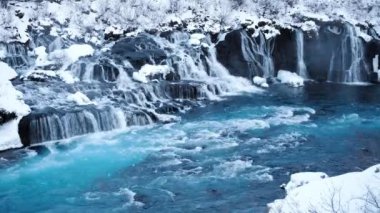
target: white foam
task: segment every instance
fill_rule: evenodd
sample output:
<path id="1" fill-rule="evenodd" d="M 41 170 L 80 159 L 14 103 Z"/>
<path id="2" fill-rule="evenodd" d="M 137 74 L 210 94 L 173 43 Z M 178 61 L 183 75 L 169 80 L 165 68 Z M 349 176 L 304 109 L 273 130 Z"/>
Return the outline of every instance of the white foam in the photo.
<path id="1" fill-rule="evenodd" d="M 215 167 L 215 169 L 218 175 L 222 178 L 233 178 L 237 176 L 240 173 L 252 167 L 252 165 L 253 161 L 251 160 L 246 161 L 240 160 L 237 160 L 233 161 L 228 161 L 221 164 Z"/>
<path id="2" fill-rule="evenodd" d="M 127 207 L 134 206 L 140 207 L 144 206 L 144 203 L 140 202 L 135 200 L 136 193 L 131 190 L 127 188 L 122 188 L 117 192 L 114 194 L 117 196 L 124 196 L 126 197 L 128 201 L 123 205 L 123 207 Z"/>
<path id="3" fill-rule="evenodd" d="M 78 91 L 78 92 L 74 93 L 76 94 L 71 94 L 67 96 L 67 100 L 74 102 L 79 105 L 88 105 L 95 104 L 94 102 L 89 99 L 86 95 Z"/>
<path id="4" fill-rule="evenodd" d="M 165 65 L 155 65 L 145 64 L 138 72 L 134 72 L 133 75 L 133 79 L 140 82 L 144 83 L 148 83 L 150 81 L 149 77 L 153 77 L 155 75 L 161 74 L 165 77 L 169 72 L 170 74 L 171 69 L 169 66 Z"/>

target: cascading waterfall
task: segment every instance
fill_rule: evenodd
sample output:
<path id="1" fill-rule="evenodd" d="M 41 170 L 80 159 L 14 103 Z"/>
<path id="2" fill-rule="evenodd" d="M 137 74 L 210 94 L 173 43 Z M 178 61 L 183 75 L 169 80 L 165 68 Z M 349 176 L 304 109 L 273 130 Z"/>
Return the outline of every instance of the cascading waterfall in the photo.
<path id="1" fill-rule="evenodd" d="M 25 44 L 19 43 L 10 43 L 6 44 L 2 43 L 0 45 L 0 58 L 2 59 L 8 64 L 12 67 L 16 69 L 23 69 L 28 67 L 29 65 L 29 60 L 27 50 L 25 46 Z"/>
<path id="2" fill-rule="evenodd" d="M 111 107 L 107 107 L 102 109 L 90 108 L 87 109 L 67 112 L 56 112 L 54 111 L 36 114 L 31 117 L 26 117 L 21 120 L 20 125 L 20 131 L 29 132 L 29 137 L 27 142 L 21 135 L 21 138 L 25 144 L 33 144 L 46 141 L 57 140 L 100 131 L 109 131 L 109 130 L 125 128 L 127 124 L 125 114 L 119 109 Z"/>
<path id="3" fill-rule="evenodd" d="M 272 56 L 273 46 L 273 42 L 270 40 L 266 40 L 264 34 L 260 32 L 257 38 L 251 38 L 245 31 L 241 31 L 241 36 L 242 40 L 241 42 L 243 55 L 244 59 L 248 62 L 249 66 L 250 72 L 254 73 L 254 76 L 270 77 L 274 77 L 274 64 Z"/>
<path id="4" fill-rule="evenodd" d="M 215 47 L 208 37 L 204 37 L 203 46 L 192 46 L 189 41 L 190 34 L 177 32 L 172 34 L 168 40 L 163 38 L 150 35 L 143 35 L 152 41 L 151 46 L 157 45 L 160 50 L 164 50 L 167 57 L 160 62 L 154 55 L 146 55 L 150 58 L 146 61 L 153 66 L 164 65 L 170 67 L 180 79 L 174 80 L 152 79 L 147 83 L 142 83 L 132 80 L 130 71 L 137 72 L 138 68 L 132 66 L 133 62 L 126 59 L 118 62 L 108 55 L 85 58 L 70 66 L 69 72 L 81 82 L 69 85 L 62 82 L 54 86 L 60 90 L 43 90 L 46 94 L 39 96 L 42 105 L 35 103 L 38 110 L 23 119 L 20 124 L 20 128 L 24 135 L 23 144 L 32 144 L 53 140 L 57 140 L 90 133 L 124 128 L 128 126 L 150 124 L 157 121 L 168 122 L 179 119 L 169 113 L 181 111 L 193 105 L 199 100 L 218 100 L 220 96 L 255 90 L 248 79 L 232 76 L 222 64 L 218 62 Z M 71 91 L 78 91 L 90 97 L 93 104 L 82 106 L 67 102 L 65 98 L 57 98 L 74 93 Z M 26 93 L 27 99 L 33 99 L 35 91 L 25 86 L 21 90 Z M 56 110 L 45 109 L 46 105 Z M 138 50 L 146 48 L 142 46 Z"/>
<path id="5" fill-rule="evenodd" d="M 349 83 L 362 82 L 366 81 L 364 80 L 362 73 L 366 67 L 363 66 L 364 62 L 364 48 L 361 40 L 358 36 L 358 34 L 354 26 L 348 23 L 344 25 L 345 31 L 343 35 L 342 41 L 337 51 L 334 52 L 332 56 L 330 62 L 330 67 L 328 77 L 328 81 L 333 82 Z"/>
<path id="6" fill-rule="evenodd" d="M 308 77 L 307 69 L 305 64 L 304 57 L 304 34 L 302 30 L 298 29 L 296 31 L 296 38 L 297 56 L 297 71 L 298 75 L 299 75 L 305 79 L 309 78 Z"/>

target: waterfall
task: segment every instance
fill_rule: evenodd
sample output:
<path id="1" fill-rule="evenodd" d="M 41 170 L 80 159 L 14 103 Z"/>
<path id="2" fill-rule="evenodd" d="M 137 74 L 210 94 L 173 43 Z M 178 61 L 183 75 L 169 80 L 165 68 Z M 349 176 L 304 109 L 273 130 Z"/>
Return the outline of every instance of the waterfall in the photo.
<path id="1" fill-rule="evenodd" d="M 28 67 L 29 65 L 29 60 L 27 50 L 25 44 L 14 42 L 16 43 L 10 43 L 6 44 L 2 43 L 0 45 L 0 58 L 2 59 L 13 68 L 18 70 L 19 69 L 24 69 Z"/>
<path id="2" fill-rule="evenodd" d="M 378 80 L 380 80 L 380 69 L 379 64 L 380 66 L 379 62 L 380 58 L 379 60 L 379 55 L 376 55 L 374 59 L 373 60 L 373 71 L 376 73 L 378 73 Z"/>
<path id="3" fill-rule="evenodd" d="M 26 82 L 19 86 L 21 91 L 25 93 L 26 101 L 31 104 L 34 110 L 31 114 L 23 118 L 19 126 L 23 144 L 29 145 L 46 141 L 57 140 L 90 133 L 114 130 L 136 125 L 145 125 L 157 122 L 172 122 L 179 118 L 172 113 L 181 112 L 191 107 L 199 105 L 201 100 L 219 100 L 223 96 L 256 90 L 248 79 L 232 76 L 229 72 L 217 59 L 216 49 L 210 38 L 205 35 L 200 46 L 194 46 L 189 40 L 191 36 L 187 33 L 177 32 L 172 34 L 167 38 L 144 34 L 136 38 L 131 38 L 120 44 L 129 48 L 124 54 L 129 56 L 123 59 L 123 55 L 99 54 L 81 59 L 70 66 L 67 71 L 80 81 L 70 85 L 63 82 L 55 82 L 53 87 L 45 82 Z M 146 64 L 157 66 L 168 66 L 175 77 L 168 79 L 164 76 L 159 75 L 149 76 L 148 81 L 143 83 L 133 79 L 133 72 L 139 72 L 140 66 Z M 77 103 L 68 101 L 66 97 L 78 91 L 88 97 L 91 101 L 90 105 L 79 106 Z M 256 53 L 264 54 L 266 50 L 263 39 L 259 45 L 251 41 Z M 156 52 L 165 57 L 156 57 Z M 136 61 L 131 57 L 138 56 Z M 146 40 L 151 43 L 145 45 Z"/>
<path id="4" fill-rule="evenodd" d="M 333 51 L 333 56 L 330 61 L 330 68 L 328 76 L 328 81 L 333 82 L 349 83 L 362 82 L 366 81 L 364 76 L 363 78 L 363 72 L 365 72 L 366 67 L 363 66 L 364 62 L 364 49 L 363 44 L 356 31 L 355 27 L 348 23 L 344 25 L 345 31 L 340 45 L 334 53 Z"/>
<path id="5" fill-rule="evenodd" d="M 102 131 L 109 131 L 109 130 L 125 128 L 127 119 L 124 113 L 119 109 L 111 107 L 107 107 L 102 109 L 90 108 L 83 110 L 77 110 L 69 112 L 50 110 L 25 117 L 20 121 L 19 129 L 23 140 L 23 134 L 28 133 L 28 141 L 23 141 L 24 144 L 32 144 L 47 141 L 64 139 L 80 135 Z"/>
<path id="6" fill-rule="evenodd" d="M 266 40 L 264 34 L 260 32 L 258 37 L 252 39 L 245 31 L 241 31 L 241 47 L 243 55 L 244 60 L 248 63 L 249 71 L 255 74 L 253 76 L 272 77 L 274 76 L 274 64 L 272 56 L 273 46 L 273 42 L 270 40 Z"/>
<path id="7" fill-rule="evenodd" d="M 299 75 L 305 79 L 309 78 L 308 77 L 307 69 L 305 64 L 304 57 L 304 34 L 302 30 L 301 29 L 297 29 L 296 32 L 296 38 L 297 56 L 297 71 L 298 75 Z"/>

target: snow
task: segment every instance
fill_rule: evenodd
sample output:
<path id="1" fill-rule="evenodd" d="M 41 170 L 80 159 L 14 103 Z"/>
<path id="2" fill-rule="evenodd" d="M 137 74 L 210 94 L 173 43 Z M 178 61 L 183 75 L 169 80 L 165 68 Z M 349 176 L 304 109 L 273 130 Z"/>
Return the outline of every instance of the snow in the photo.
<path id="1" fill-rule="evenodd" d="M 31 79 L 35 79 L 46 80 L 49 78 L 56 78 L 61 80 L 68 84 L 73 84 L 78 81 L 79 81 L 79 79 L 74 77 L 70 71 L 66 71 L 60 70 L 61 71 L 45 70 L 32 70 L 30 71 L 29 71 L 25 74 L 21 76 L 21 79 L 26 80 Z"/>
<path id="2" fill-rule="evenodd" d="M 65 70 L 68 66 L 77 61 L 82 57 L 91 56 L 95 53 L 95 51 L 91 45 L 85 44 L 75 44 L 68 47 L 70 48 L 64 49 L 58 49 L 54 51 L 49 54 L 47 59 L 42 57 L 46 56 L 43 52 L 43 48 L 37 50 L 36 54 L 38 54 L 41 59 L 41 64 L 62 64 L 63 66 L 60 70 Z"/>
<path id="3" fill-rule="evenodd" d="M 363 32 L 360 32 L 359 34 L 359 38 L 360 36 L 365 42 L 369 42 L 373 39 L 372 36 L 369 35 Z"/>
<path id="4" fill-rule="evenodd" d="M 191 34 L 190 38 L 189 43 L 194 46 L 199 46 L 203 43 L 202 42 L 206 37 L 205 35 L 197 33 L 193 34 Z"/>
<path id="5" fill-rule="evenodd" d="M 14 78 L 17 77 L 17 73 L 10 67 L 5 63 L 1 62 L 0 63 L 0 71 L 1 75 L 0 82 L 0 109 L 3 109 L 8 112 L 13 112 L 21 116 L 27 114 L 30 110 L 28 106 L 22 101 L 23 94 L 15 89 L 12 84 L 9 80 Z"/>
<path id="6" fill-rule="evenodd" d="M 321 179 L 317 177 L 322 173 L 314 173 L 298 174 L 298 177 L 307 178 L 309 182 L 295 188 L 289 187 L 287 195 L 284 199 L 277 200 L 272 203 L 268 204 L 269 212 L 273 213 L 276 212 L 288 213 L 297 212 L 318 212 L 322 213 L 335 212 L 345 212 L 349 213 L 364 212 L 379 212 L 379 208 L 375 203 L 380 201 L 380 164 L 361 172 L 355 172 L 344 174 L 339 176 Z"/>
<path id="7" fill-rule="evenodd" d="M 161 74 L 164 76 L 166 76 L 169 72 L 170 74 L 171 68 L 167 65 L 155 65 L 145 64 L 138 72 L 134 72 L 133 75 L 133 79 L 140 82 L 144 83 L 148 83 L 149 82 L 149 78 L 147 77 L 151 77 L 155 75 Z"/>
<path id="8" fill-rule="evenodd" d="M 304 172 L 302 173 L 298 173 L 291 175 L 290 181 L 285 187 L 286 192 L 289 192 L 296 188 L 300 187 L 309 183 L 313 181 L 321 180 L 329 177 L 328 176 L 326 173 L 318 172 Z"/>
<path id="9" fill-rule="evenodd" d="M 16 71 L 7 64 L 3 62 L 0 61 L 0 74 L 1 78 L 4 78 L 6 80 L 10 80 L 17 77 L 17 75 Z"/>
<path id="10" fill-rule="evenodd" d="M 35 48 L 34 51 L 37 56 L 37 58 L 35 62 L 35 64 L 37 67 L 41 67 L 46 66 L 52 64 L 52 62 L 48 60 L 48 54 L 46 52 L 46 47 L 42 46 Z"/>
<path id="11" fill-rule="evenodd" d="M 78 92 L 74 93 L 76 94 L 71 94 L 67 96 L 67 100 L 73 102 L 74 102 L 78 105 L 87 105 L 96 104 L 90 100 L 86 95 L 78 91 Z"/>
<path id="12" fill-rule="evenodd" d="M 58 71 L 57 75 L 59 76 L 61 80 L 68 84 L 73 84 L 78 81 L 79 81 L 79 79 L 74 77 L 73 76 L 71 72 L 67 71 Z"/>
<path id="13" fill-rule="evenodd" d="M 13 120 L 0 126 L 0 136 L 1 134 L 0 141 L 0 151 L 3 150 L 11 149 L 15 148 L 19 148 L 23 146 L 19 138 L 18 129 L 19 118 L 15 120 Z"/>
<path id="14" fill-rule="evenodd" d="M 214 33 L 224 32 L 230 29 L 239 28 L 242 24 L 251 28 L 264 31 L 266 37 L 271 38 L 279 33 L 277 26 L 296 26 L 306 31 L 317 30 L 316 22 L 340 20 L 347 21 L 353 24 L 362 24 L 367 27 L 370 23 L 380 32 L 380 19 L 378 15 L 378 0 L 338 1 L 314 0 L 292 1 L 247 1 L 221 0 L 215 1 L 157 0 L 142 0 L 138 1 L 126 0 L 86 0 L 82 1 L 60 0 L 59 3 L 50 1 L 28 2 L 9 1 L 8 8 L 0 8 L 0 15 L 5 18 L 0 22 L 0 41 L 18 41 L 24 43 L 29 40 L 28 27 L 41 30 L 52 27 L 50 34 L 76 40 L 91 41 L 94 45 L 104 38 L 104 33 L 112 33 L 119 36 L 125 32 L 133 33 L 131 29 L 140 32 L 155 29 L 161 31 L 169 31 L 181 27 L 188 32 L 197 32 L 202 31 Z M 257 24 L 264 20 L 270 20 L 263 26 Z M 25 15 L 21 18 L 16 17 L 17 11 Z M 196 38 L 192 42 L 196 43 Z"/>
<path id="15" fill-rule="evenodd" d="M 258 76 L 255 76 L 253 79 L 253 83 L 258 86 L 265 88 L 268 88 L 269 86 L 266 79 Z"/>
<path id="16" fill-rule="evenodd" d="M 300 87 L 304 85 L 304 79 L 295 73 L 289 72 L 291 71 L 280 70 L 278 73 L 277 78 L 281 83 L 286 84 L 292 87 Z"/>
<path id="17" fill-rule="evenodd" d="M 33 70 L 29 71 L 25 74 L 21 76 L 21 79 L 26 80 L 31 78 L 36 79 L 41 79 L 41 80 L 49 78 L 53 78 L 57 77 L 57 75 L 55 71 L 47 70 Z"/>
<path id="18" fill-rule="evenodd" d="M 26 105 L 22 99 L 23 98 L 23 94 L 15 89 L 12 84 L 9 80 L 17 77 L 17 73 L 10 67 L 4 62 L 0 62 L 0 110 L 5 110 L 6 112 L 15 113 L 18 117 L 26 115 L 30 112 L 30 108 Z M 18 124 L 19 118 L 6 123 L 0 126 L 0 150 L 2 150 L 21 147 L 22 145 L 19 139 L 18 132 Z"/>

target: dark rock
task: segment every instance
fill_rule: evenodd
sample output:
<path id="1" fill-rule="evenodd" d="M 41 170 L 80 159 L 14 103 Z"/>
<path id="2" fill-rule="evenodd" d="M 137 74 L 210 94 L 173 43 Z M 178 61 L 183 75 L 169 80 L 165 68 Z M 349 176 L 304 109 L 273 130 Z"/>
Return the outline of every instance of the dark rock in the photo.
<path id="1" fill-rule="evenodd" d="M 3 124 L 12 120 L 18 117 L 17 116 L 14 112 L 8 112 L 2 109 L 0 109 L 0 125 L 4 125 Z"/>
<path id="2" fill-rule="evenodd" d="M 137 69 L 140 69 L 144 64 L 151 63 L 153 59 L 156 64 L 160 64 L 163 60 L 167 58 L 165 51 L 156 42 L 150 35 L 145 34 L 141 34 L 136 37 L 131 37 L 123 39 L 117 42 L 112 48 L 111 52 L 115 59 L 122 61 L 126 59 L 130 61 L 133 66 Z"/>

